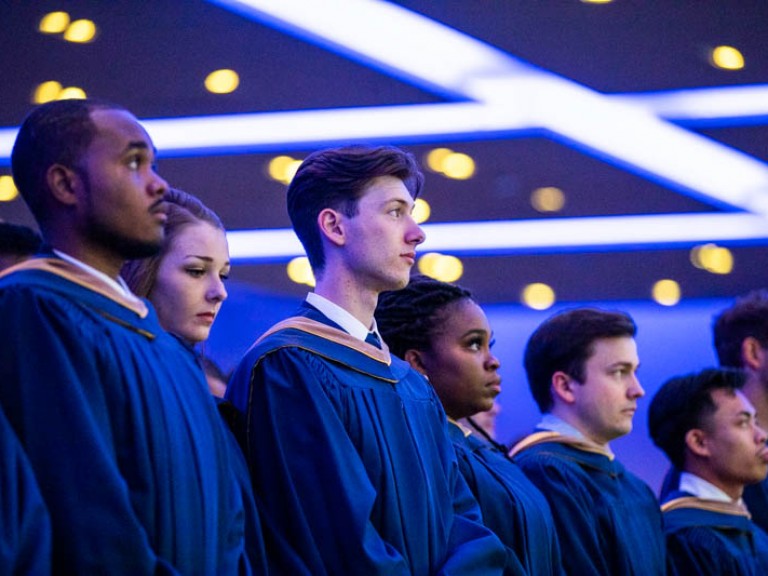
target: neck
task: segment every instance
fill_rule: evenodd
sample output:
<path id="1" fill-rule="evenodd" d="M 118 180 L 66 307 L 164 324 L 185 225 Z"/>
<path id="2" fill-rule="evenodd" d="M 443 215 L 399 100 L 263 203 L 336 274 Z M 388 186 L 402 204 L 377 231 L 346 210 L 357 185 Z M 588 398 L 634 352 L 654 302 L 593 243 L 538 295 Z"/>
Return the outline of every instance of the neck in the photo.
<path id="1" fill-rule="evenodd" d="M 726 494 L 735 502 L 742 498 L 744 488 L 744 484 L 722 480 L 714 474 L 706 462 L 702 463 L 696 461 L 692 462 L 687 462 L 683 470 L 699 477 L 720 489 Z"/>
<path id="2" fill-rule="evenodd" d="M 325 270 L 321 278 L 317 280 L 315 292 L 344 309 L 351 314 L 365 326 L 370 328 L 373 323 L 374 312 L 378 301 L 378 292 L 362 290 L 353 280 L 345 278 L 345 274 L 334 274 L 333 271 Z"/>
<path id="3" fill-rule="evenodd" d="M 125 261 L 125 259 L 109 251 L 102 249 L 90 247 L 81 242 L 69 242 L 64 239 L 51 239 L 51 247 L 60 251 L 88 265 L 115 280 L 119 277 L 120 271 Z"/>
<path id="4" fill-rule="evenodd" d="M 559 418 L 580 432 L 588 441 L 597 446 L 606 450 L 610 450 L 608 440 L 594 434 L 590 427 L 586 425 L 574 414 L 570 411 L 566 409 L 561 405 L 555 404 L 549 413 Z"/>

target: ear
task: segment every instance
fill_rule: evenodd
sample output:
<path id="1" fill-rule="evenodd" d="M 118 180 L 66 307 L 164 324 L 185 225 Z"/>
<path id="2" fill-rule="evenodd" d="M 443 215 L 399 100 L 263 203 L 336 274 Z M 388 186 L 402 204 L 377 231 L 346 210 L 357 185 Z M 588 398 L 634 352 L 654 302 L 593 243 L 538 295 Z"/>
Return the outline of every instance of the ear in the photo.
<path id="1" fill-rule="evenodd" d="M 757 339 L 751 336 L 749 336 L 742 341 L 741 348 L 741 357 L 743 367 L 748 369 L 755 370 L 765 365 L 766 361 L 766 352 Z"/>
<path id="2" fill-rule="evenodd" d="M 413 349 L 410 349 L 405 352 L 404 358 L 415 370 L 421 374 L 426 376 L 427 372 L 421 352 Z"/>
<path id="3" fill-rule="evenodd" d="M 574 386 L 578 385 L 565 373 L 561 371 L 557 371 L 552 375 L 551 382 L 551 388 L 553 397 L 560 398 L 565 404 L 573 404 L 576 399 L 574 392 Z"/>
<path id="4" fill-rule="evenodd" d="M 80 179 L 76 172 L 60 164 L 53 164 L 48 169 L 46 173 L 46 181 L 52 196 L 59 202 L 66 205 L 71 206 L 77 204 L 77 197 L 76 190 L 80 183 Z"/>
<path id="5" fill-rule="evenodd" d="M 706 433 L 700 429 L 690 429 L 685 436 L 685 442 L 686 446 L 691 453 L 701 458 L 709 457 L 710 453 L 706 440 Z"/>
<path id="6" fill-rule="evenodd" d="M 318 215 L 317 222 L 322 236 L 337 246 L 343 246 L 346 242 L 345 231 L 342 222 L 343 216 L 338 212 L 330 208 L 324 208 Z"/>

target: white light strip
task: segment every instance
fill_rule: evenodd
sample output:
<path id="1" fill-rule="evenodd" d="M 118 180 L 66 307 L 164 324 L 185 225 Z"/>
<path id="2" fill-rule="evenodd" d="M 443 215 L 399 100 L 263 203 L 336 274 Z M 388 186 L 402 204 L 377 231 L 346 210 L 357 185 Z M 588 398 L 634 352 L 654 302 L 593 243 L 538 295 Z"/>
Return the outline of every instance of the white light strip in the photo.
<path id="1" fill-rule="evenodd" d="M 208 0 L 252 19 L 257 19 L 291 34 L 301 36 L 330 49 L 364 61 L 391 74 L 439 91 L 464 95 L 466 82 L 483 76 L 494 76 L 531 67 L 511 58 L 503 52 L 440 23 L 391 3 L 371 0 Z"/>
<path id="2" fill-rule="evenodd" d="M 644 108 L 662 118 L 677 121 L 704 121 L 723 126 L 732 125 L 737 121 L 756 123 L 768 123 L 768 85 L 747 85 L 679 90 L 652 93 L 612 95 L 611 99 Z"/>
<path id="3" fill-rule="evenodd" d="M 711 198 L 718 203 L 768 215 L 768 166 L 750 156 L 654 117 L 647 111 L 609 98 L 569 80 L 531 66 L 482 42 L 409 11 L 385 2 L 373 0 L 209 0 L 350 56 L 394 75 L 421 80 L 421 84 L 440 84 L 445 92 L 454 92 L 492 106 L 499 120 L 498 130 L 503 132 L 506 117 L 510 114 L 530 120 L 538 118 L 539 128 L 547 128 L 567 141 L 644 176 L 659 181 L 684 193 Z"/>
<path id="4" fill-rule="evenodd" d="M 688 214 L 608 217 L 428 224 L 422 226 L 428 239 L 419 248 L 419 252 L 436 251 L 475 255 L 504 254 L 594 249 L 625 250 L 687 246 L 707 242 L 745 242 L 768 239 L 768 221 L 753 214 L 704 214 Z M 230 231 L 228 237 L 231 258 L 234 263 L 281 261 L 305 254 L 301 245 L 291 229 Z"/>

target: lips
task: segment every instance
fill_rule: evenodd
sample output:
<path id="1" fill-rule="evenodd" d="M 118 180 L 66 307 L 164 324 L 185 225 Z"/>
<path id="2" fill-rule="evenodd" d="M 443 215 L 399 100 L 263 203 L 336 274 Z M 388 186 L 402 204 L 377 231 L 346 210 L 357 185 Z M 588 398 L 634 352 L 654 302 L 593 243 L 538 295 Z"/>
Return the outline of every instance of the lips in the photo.
<path id="1" fill-rule="evenodd" d="M 757 454 L 759 459 L 761 459 L 763 463 L 768 463 L 768 446 L 764 446 L 761 450 L 759 450 Z"/>
<path id="2" fill-rule="evenodd" d="M 215 318 L 215 314 L 212 312 L 206 312 L 198 314 L 197 313 L 197 317 L 203 320 L 212 324 Z"/>
<path id="3" fill-rule="evenodd" d="M 408 260 L 412 266 L 415 262 L 415 258 L 416 258 L 414 251 L 409 253 L 400 254 L 402 255 L 400 256 Z"/>

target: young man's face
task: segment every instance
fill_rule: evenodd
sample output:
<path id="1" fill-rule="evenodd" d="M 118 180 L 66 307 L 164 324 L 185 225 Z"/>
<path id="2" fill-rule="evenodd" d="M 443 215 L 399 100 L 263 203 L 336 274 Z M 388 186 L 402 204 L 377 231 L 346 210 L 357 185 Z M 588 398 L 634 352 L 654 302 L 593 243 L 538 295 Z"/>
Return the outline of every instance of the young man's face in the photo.
<path id="1" fill-rule="evenodd" d="M 739 391 L 733 393 L 725 389 L 715 389 L 711 396 L 717 410 L 702 423 L 702 441 L 708 455 L 709 468 L 716 480 L 715 484 L 729 493 L 735 488 L 735 493 L 740 493 L 744 486 L 763 481 L 768 473 L 768 450 L 766 446 L 766 432 L 757 424 L 755 410 L 747 398 Z"/>
<path id="2" fill-rule="evenodd" d="M 416 246 L 424 241 L 424 234 L 411 215 L 414 202 L 403 182 L 396 177 L 383 176 L 374 179 L 358 202 L 358 212 L 354 217 L 344 219 L 346 232 L 345 263 L 358 288 L 377 292 L 401 289 L 407 285 L 416 257 Z"/>
<path id="3" fill-rule="evenodd" d="M 167 183 L 155 173 L 153 145 L 147 133 L 130 113 L 122 110 L 98 109 L 90 114 L 98 132 L 79 162 L 78 171 L 83 181 L 78 200 L 79 222 L 83 237 L 96 249 L 111 251 L 124 259 L 143 257 L 155 253 L 162 244 L 165 216 L 162 197 L 167 189 Z"/>
<path id="4" fill-rule="evenodd" d="M 574 382 L 572 387 L 574 401 L 570 408 L 580 431 L 593 441 L 601 445 L 605 445 L 612 440 L 627 434 L 632 430 L 632 423 L 637 407 L 637 399 L 645 394 L 637 378 L 636 373 L 639 363 L 635 340 L 630 337 L 616 337 L 596 340 L 593 344 L 593 355 L 585 362 L 583 383 Z"/>

